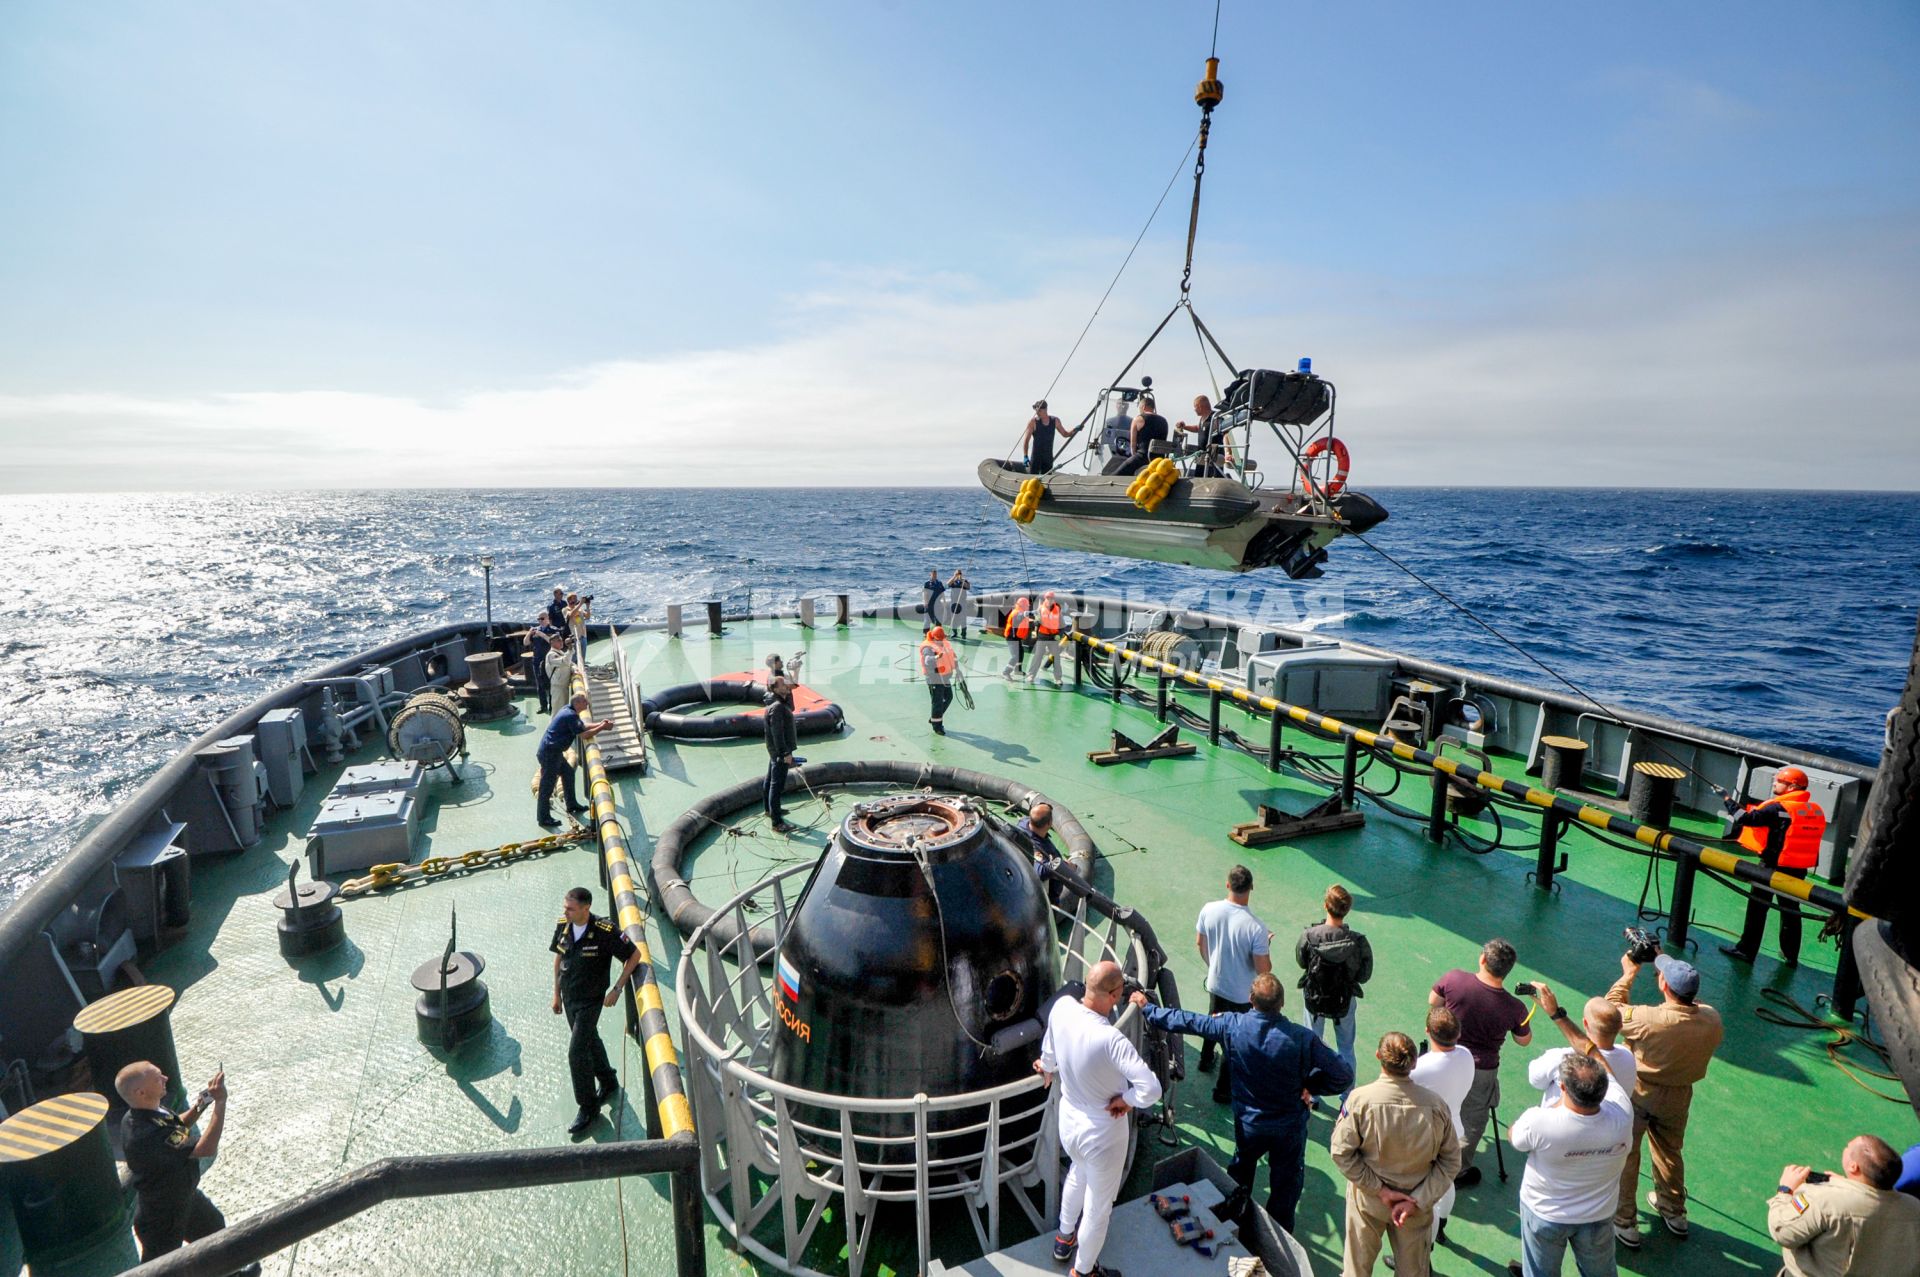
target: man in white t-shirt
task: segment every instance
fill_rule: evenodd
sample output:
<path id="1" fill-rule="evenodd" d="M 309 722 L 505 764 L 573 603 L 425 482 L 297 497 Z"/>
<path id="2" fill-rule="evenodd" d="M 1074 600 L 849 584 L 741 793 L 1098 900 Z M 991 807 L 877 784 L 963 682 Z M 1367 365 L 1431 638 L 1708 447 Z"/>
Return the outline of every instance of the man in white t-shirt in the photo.
<path id="1" fill-rule="evenodd" d="M 1125 1036 L 1110 1021 L 1124 996 L 1123 974 L 1117 963 L 1102 961 L 1089 970 L 1082 999 L 1058 998 L 1049 1014 L 1041 1054 L 1034 1067 L 1050 1085 L 1057 1075 L 1061 1084 L 1058 1125 L 1061 1144 L 1071 1163 L 1062 1191 L 1060 1220 L 1052 1254 L 1058 1263 L 1071 1260 L 1074 1277 L 1120 1277 L 1118 1270 L 1102 1267 L 1098 1261 L 1125 1164 L 1131 1130 L 1130 1109 L 1149 1107 L 1160 1099 L 1162 1086 Z"/>
<path id="2" fill-rule="evenodd" d="M 1210 996 L 1209 1013 L 1251 1011 L 1250 988 L 1255 975 L 1271 973 L 1270 932 L 1248 907 L 1253 881 L 1251 872 L 1243 865 L 1234 865 L 1227 874 L 1227 898 L 1210 902 L 1200 910 L 1196 924 L 1196 947 L 1207 968 L 1207 986 Z M 1222 1051 L 1213 1096 L 1215 1103 L 1231 1102 L 1231 1073 L 1226 1051 Z M 1198 1066 L 1203 1073 L 1213 1070 L 1216 1044 L 1209 1039 L 1202 1047 Z"/>
<path id="3" fill-rule="evenodd" d="M 1559 1102 L 1558 1068 L 1568 1054 L 1578 1053 L 1595 1057 L 1629 1096 L 1634 1092 L 1638 1066 L 1631 1050 L 1615 1043 L 1623 1022 L 1620 1006 L 1600 997 L 1590 998 L 1583 1009 L 1582 1032 L 1576 1028 L 1550 988 L 1542 983 L 1532 987 L 1540 1008 L 1568 1039 L 1570 1046 L 1548 1050 L 1528 1065 L 1529 1083 L 1543 1092 L 1542 1105 L 1551 1106 Z"/>
<path id="4" fill-rule="evenodd" d="M 1619 1181 L 1633 1137 L 1633 1118 L 1628 1095 L 1595 1058 L 1574 1051 L 1563 1058 L 1559 1068 L 1560 1104 L 1525 1109 L 1509 1128 L 1511 1146 L 1529 1155 L 1519 1194 L 1523 1259 L 1507 1267 L 1517 1277 L 1557 1277 L 1569 1246 L 1581 1277 L 1614 1277 L 1617 1272 L 1612 1222 L 1619 1195 Z"/>
<path id="5" fill-rule="evenodd" d="M 1430 1007 L 1426 1022 L 1426 1031 L 1429 1048 L 1419 1056 L 1409 1076 L 1410 1081 L 1435 1093 L 1445 1102 L 1451 1115 L 1456 1138 L 1463 1138 L 1461 1107 L 1474 1081 L 1475 1069 L 1471 1052 L 1459 1046 L 1460 1028 L 1457 1017 L 1446 1006 Z M 1435 1226 L 1433 1242 L 1437 1243 L 1445 1238 L 1444 1227 L 1456 1198 L 1456 1187 L 1450 1181 L 1434 1209 Z"/>

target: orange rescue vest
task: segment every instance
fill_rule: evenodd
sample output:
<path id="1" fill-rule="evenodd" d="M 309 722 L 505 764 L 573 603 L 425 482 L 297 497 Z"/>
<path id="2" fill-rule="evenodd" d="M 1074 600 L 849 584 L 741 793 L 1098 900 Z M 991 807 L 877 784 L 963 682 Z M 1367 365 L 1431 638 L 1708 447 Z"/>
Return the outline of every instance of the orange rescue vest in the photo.
<path id="1" fill-rule="evenodd" d="M 1751 812 L 1772 805 L 1781 807 L 1789 813 L 1791 820 L 1777 862 L 1780 868 L 1813 868 L 1817 863 L 1827 819 L 1821 807 L 1810 800 L 1808 791 L 1797 790 L 1749 807 Z M 1748 826 L 1739 831 L 1739 845 L 1751 852 L 1764 853 L 1767 843 L 1767 830 Z"/>
<path id="2" fill-rule="evenodd" d="M 920 646 L 922 654 L 922 664 L 924 669 L 924 653 L 930 649 L 936 654 L 936 675 L 943 676 L 951 675 L 954 671 L 956 662 L 955 652 L 950 643 L 943 641 L 937 642 L 929 638 L 924 640 Z"/>
<path id="3" fill-rule="evenodd" d="M 1031 611 L 1024 609 L 1016 609 L 1008 615 L 1004 632 L 1006 637 L 1024 640 L 1029 636 L 1032 618 Z"/>
<path id="4" fill-rule="evenodd" d="M 1044 606 L 1040 614 L 1038 632 L 1041 637 L 1057 636 L 1061 630 L 1061 608 L 1058 603 Z"/>

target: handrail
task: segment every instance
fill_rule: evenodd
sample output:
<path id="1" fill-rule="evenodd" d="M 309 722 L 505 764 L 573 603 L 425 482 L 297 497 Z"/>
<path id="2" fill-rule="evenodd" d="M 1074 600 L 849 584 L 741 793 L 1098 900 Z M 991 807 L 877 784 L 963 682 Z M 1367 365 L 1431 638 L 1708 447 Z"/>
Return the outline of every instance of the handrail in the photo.
<path id="1" fill-rule="evenodd" d="M 1367 748 L 1387 750 L 1400 759 L 1432 766 L 1435 770 L 1584 824 L 1632 839 L 1659 852 L 1690 859 L 1702 865 L 1813 904 L 1861 918 L 1870 916 L 1849 907 L 1840 892 L 1769 870 L 1753 862 L 1609 812 L 1500 776 L 1494 772 L 1397 741 L 1387 736 L 1266 696 L 1257 696 L 1217 679 L 1206 678 L 1114 643 L 1075 631 L 1068 636 L 1071 640 L 1158 673 L 1276 715 L 1285 716 L 1332 739 L 1350 739 Z"/>
<path id="2" fill-rule="evenodd" d="M 668 1139 L 385 1158 L 270 1207 L 186 1247 L 133 1268 L 126 1277 L 221 1277 L 390 1200 L 542 1186 L 656 1173 L 673 1173 L 676 1184 L 690 1177 L 699 1163 L 699 1144 L 690 1130 Z M 704 1260 L 690 1270 L 685 1261 L 690 1239 L 679 1238 L 682 1277 L 705 1273 Z M 461 1266 L 457 1257 L 449 1256 L 454 1272 Z"/>

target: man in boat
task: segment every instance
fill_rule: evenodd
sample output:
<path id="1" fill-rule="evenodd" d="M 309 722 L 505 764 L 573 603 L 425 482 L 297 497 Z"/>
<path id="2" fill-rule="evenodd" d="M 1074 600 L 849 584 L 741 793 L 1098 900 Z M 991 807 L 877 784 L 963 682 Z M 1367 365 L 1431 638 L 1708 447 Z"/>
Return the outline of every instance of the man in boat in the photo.
<path id="1" fill-rule="evenodd" d="M 1786 876 L 1804 880 L 1817 863 L 1827 821 L 1823 809 L 1809 797 L 1807 775 L 1801 768 L 1783 767 L 1773 777 L 1771 797 L 1730 817 L 1730 832 L 1737 833 L 1742 849 L 1760 854 L 1762 866 Z M 1779 937 L 1782 954 L 1788 966 L 1797 965 L 1802 933 L 1802 918 L 1798 903 L 1792 898 L 1757 886 L 1751 888 L 1742 933 L 1736 944 L 1719 946 L 1723 954 L 1751 964 L 1755 959 L 1764 934 L 1767 915 L 1776 899 L 1780 910 Z"/>
<path id="2" fill-rule="evenodd" d="M 918 649 L 921 671 L 928 684 L 931 700 L 930 724 L 935 734 L 945 735 L 943 720 L 945 711 L 951 704 L 954 693 L 953 683 L 957 666 L 957 654 L 947 639 L 944 627 L 935 624 L 928 632 Z"/>
<path id="3" fill-rule="evenodd" d="M 579 1110 L 568 1128 L 570 1134 L 580 1134 L 592 1124 L 600 1109 L 618 1091 L 619 1081 L 597 1028 L 601 1010 L 614 1005 L 639 962 L 639 951 L 630 938 L 610 920 L 591 914 L 592 892 L 583 886 L 569 889 L 549 947 L 554 955 L 553 1013 L 565 1015 L 570 1034 L 568 1056 L 573 1092 Z M 624 963 L 619 977 L 609 989 L 610 966 L 616 957 Z"/>
<path id="4" fill-rule="evenodd" d="M 1055 438 L 1071 439 L 1076 431 L 1068 430 L 1057 416 L 1049 415 L 1047 401 L 1041 400 L 1033 404 L 1034 415 L 1027 424 L 1022 443 L 1027 473 L 1034 475 L 1050 474 L 1054 467 Z"/>
<path id="5" fill-rule="evenodd" d="M 226 1225 L 222 1214 L 198 1187 L 200 1160 L 215 1157 L 221 1140 L 228 1096 L 223 1071 L 215 1074 L 197 1102 L 185 1112 L 176 1116 L 163 1105 L 168 1078 L 154 1063 L 142 1060 L 123 1067 L 115 1078 L 115 1088 L 129 1107 L 121 1118 L 121 1141 L 135 1192 L 133 1227 L 145 1263 L 222 1229 Z M 190 1128 L 209 1107 L 212 1111 L 205 1131 L 195 1138 Z M 242 1275 L 259 1274 L 261 1265 L 254 1263 L 241 1270 Z"/>
<path id="6" fill-rule="evenodd" d="M 1191 471 L 1193 477 L 1223 477 L 1233 460 L 1226 438 L 1226 426 L 1213 420 L 1214 412 L 1210 399 L 1204 394 L 1195 396 L 1192 405 L 1197 418 L 1194 423 L 1178 422 L 1174 428 L 1176 433 L 1189 433 L 1197 435 L 1197 451 L 1202 455 Z"/>
<path id="7" fill-rule="evenodd" d="M 1130 455 L 1130 446 L 1132 419 L 1125 400 L 1120 400 L 1115 413 L 1107 418 L 1103 425 L 1100 440 L 1102 450 L 1108 455 L 1102 471 L 1103 475 L 1117 473 Z"/>
<path id="8" fill-rule="evenodd" d="M 1085 993 L 1079 1000 L 1063 997 L 1054 1001 L 1035 1070 L 1048 1085 L 1060 1078 L 1059 1139 L 1071 1163 L 1061 1194 L 1061 1212 L 1052 1254 L 1057 1262 L 1070 1262 L 1075 1277 L 1121 1277 L 1117 1271 L 1098 1264 L 1116 1194 L 1120 1186 L 1132 1133 L 1129 1110 L 1148 1108 L 1161 1098 L 1161 1084 L 1127 1039 L 1110 1021 L 1125 996 L 1123 970 L 1113 961 L 1101 961 L 1088 970 Z"/>
<path id="9" fill-rule="evenodd" d="M 1332 1095 L 1348 1089 L 1354 1080 L 1352 1070 L 1325 1044 L 1283 1014 L 1284 986 L 1269 972 L 1252 980 L 1247 1009 L 1207 1015 L 1152 1005 L 1142 991 L 1131 995 L 1150 1025 L 1167 1031 L 1202 1036 L 1209 1051 L 1217 1045 L 1225 1062 L 1222 1076 L 1231 1073 L 1236 1152 L 1227 1172 L 1250 1195 L 1262 1157 L 1268 1159 L 1270 1191 L 1266 1211 L 1282 1227 L 1291 1233 L 1303 1184 L 1309 1108 L 1303 1094 Z"/>
<path id="10" fill-rule="evenodd" d="M 1167 419 L 1155 411 L 1155 400 L 1151 394 L 1143 394 L 1140 400 L 1140 412 L 1134 417 L 1129 440 L 1129 455 L 1126 464 L 1115 473 L 1127 475 L 1136 473 L 1150 461 L 1149 450 L 1153 443 L 1167 443 L 1170 437 Z"/>

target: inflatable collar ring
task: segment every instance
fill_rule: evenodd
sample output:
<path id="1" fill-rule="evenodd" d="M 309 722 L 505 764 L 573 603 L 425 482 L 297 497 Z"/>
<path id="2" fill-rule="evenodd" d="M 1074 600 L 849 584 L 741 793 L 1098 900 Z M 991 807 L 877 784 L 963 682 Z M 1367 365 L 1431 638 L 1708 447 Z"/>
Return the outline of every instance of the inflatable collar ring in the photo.
<path id="1" fill-rule="evenodd" d="M 720 739 L 763 735 L 763 705 L 768 693 L 767 684 L 740 676 L 672 686 L 643 700 L 641 708 L 646 729 L 658 735 L 682 739 Z M 842 708 L 803 687 L 795 687 L 795 734 L 803 736 L 836 732 L 845 724 Z M 725 715 L 707 715 L 678 712 L 684 708 L 718 702 L 754 706 L 750 711 Z"/>

